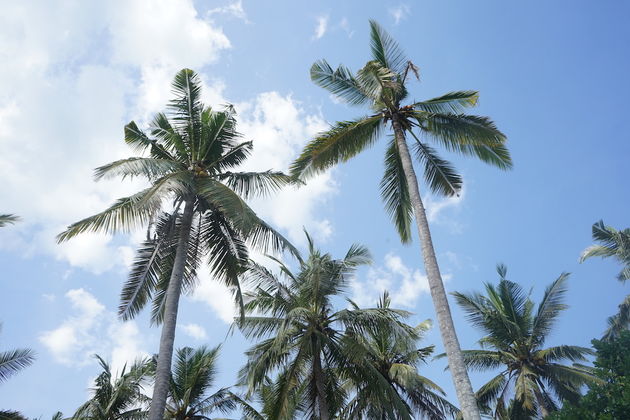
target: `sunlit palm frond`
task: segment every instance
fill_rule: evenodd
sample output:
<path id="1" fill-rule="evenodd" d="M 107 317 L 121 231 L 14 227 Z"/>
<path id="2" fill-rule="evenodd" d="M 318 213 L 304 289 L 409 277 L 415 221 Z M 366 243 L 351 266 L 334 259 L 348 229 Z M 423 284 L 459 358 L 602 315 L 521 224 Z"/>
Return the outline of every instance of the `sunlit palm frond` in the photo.
<path id="1" fill-rule="evenodd" d="M 374 20 L 370 20 L 370 45 L 373 59 L 379 62 L 384 67 L 386 67 L 399 74 L 403 74 L 404 68 L 408 61 L 404 53 L 396 41 Z"/>
<path id="2" fill-rule="evenodd" d="M 316 84 L 332 93 L 343 101 L 353 105 L 358 105 L 366 103 L 371 99 L 362 91 L 360 86 L 351 71 L 344 66 L 340 66 L 335 70 L 330 66 L 326 60 L 318 60 L 312 66 L 310 72 L 311 80 Z"/>
<path id="3" fill-rule="evenodd" d="M 464 111 L 466 108 L 476 106 L 478 101 L 479 95 L 478 91 L 454 91 L 432 99 L 414 103 L 411 106 L 415 109 L 432 113 L 453 113 L 458 114 Z"/>
<path id="4" fill-rule="evenodd" d="M 345 121 L 334 124 L 331 129 L 318 135 L 310 142 L 306 146 L 302 153 L 292 165 L 290 170 L 291 174 L 297 178 L 304 179 L 326 170 L 338 163 L 346 161 L 373 144 L 379 138 L 383 124 L 381 114 L 352 121 Z"/>

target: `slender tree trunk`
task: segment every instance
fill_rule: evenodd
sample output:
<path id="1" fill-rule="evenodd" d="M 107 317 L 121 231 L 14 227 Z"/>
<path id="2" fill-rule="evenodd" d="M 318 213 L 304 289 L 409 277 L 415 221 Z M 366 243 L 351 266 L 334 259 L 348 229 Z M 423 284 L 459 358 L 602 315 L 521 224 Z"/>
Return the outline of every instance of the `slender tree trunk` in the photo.
<path id="1" fill-rule="evenodd" d="M 464 420 L 480 420 L 480 414 L 463 358 L 459 342 L 455 330 L 449 305 L 436 258 L 425 210 L 421 198 L 417 180 L 403 130 L 395 114 L 392 121 L 396 141 L 408 187 L 420 239 L 424 263 L 432 298 L 437 316 L 438 324 L 448 360 L 449 366 Z"/>
<path id="2" fill-rule="evenodd" d="M 326 393 L 324 385 L 323 376 L 323 371 L 321 363 L 321 359 L 320 350 L 319 346 L 315 345 L 315 350 L 313 356 L 313 372 L 317 394 L 318 402 L 318 406 L 320 414 L 320 420 L 330 420 L 330 413 L 326 397 Z"/>
<path id="3" fill-rule="evenodd" d="M 149 412 L 149 420 L 163 420 L 171 373 L 171 367 L 179 300 L 181 292 L 181 287 L 188 250 L 194 203 L 194 199 L 188 199 L 185 205 L 180 228 L 180 232 L 174 264 L 166 294 L 163 323 L 158 356 L 153 395 Z"/>

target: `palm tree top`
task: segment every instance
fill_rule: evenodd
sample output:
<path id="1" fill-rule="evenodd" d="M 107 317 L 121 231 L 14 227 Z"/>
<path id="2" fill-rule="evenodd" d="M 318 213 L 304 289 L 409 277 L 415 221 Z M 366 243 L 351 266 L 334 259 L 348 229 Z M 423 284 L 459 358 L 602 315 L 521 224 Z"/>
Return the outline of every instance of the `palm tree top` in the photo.
<path id="1" fill-rule="evenodd" d="M 463 180 L 451 163 L 440 157 L 434 145 L 440 146 L 450 152 L 476 157 L 484 162 L 502 169 L 510 169 L 513 163 L 506 145 L 506 137 L 488 117 L 465 114 L 467 109 L 476 105 L 479 97 L 478 92 L 470 90 L 455 91 L 429 100 L 404 102 L 409 98 L 408 84 L 410 76 L 419 77 L 419 69 L 406 56 L 395 40 L 372 19 L 370 23 L 370 38 L 371 60 L 355 73 L 345 66 L 341 65 L 335 69 L 325 60 L 318 60 L 312 65 L 310 73 L 313 82 L 349 105 L 368 105 L 371 113 L 360 118 L 336 123 L 310 141 L 290 167 L 291 175 L 298 179 L 306 179 L 348 160 L 374 144 L 381 138 L 389 124 L 396 131 L 395 124 L 412 143 L 417 161 L 424 167 L 424 178 L 431 191 L 436 194 L 450 196 L 459 194 Z M 381 193 L 387 210 L 396 225 L 403 242 L 410 241 L 411 205 L 398 148 L 394 139 L 390 139 L 385 158 L 385 173 L 381 182 Z"/>
<path id="2" fill-rule="evenodd" d="M 630 279 L 630 228 L 618 230 L 611 226 L 604 225 L 603 219 L 593 224 L 592 229 L 592 238 L 598 243 L 587 248 L 583 251 L 580 257 L 580 262 L 593 257 L 613 257 L 619 261 L 623 266 L 622 271 L 617 275 L 618 280 L 624 282 Z"/>
<path id="3" fill-rule="evenodd" d="M 463 352 L 465 361 L 468 367 L 475 370 L 487 370 L 500 368 L 501 372 L 478 390 L 477 397 L 480 404 L 488 408 L 491 403 L 496 403 L 495 414 L 507 411 L 506 399 L 510 392 L 515 392 L 515 405 L 508 410 L 521 410 L 529 415 L 542 414 L 555 410 L 557 405 L 552 395 L 561 400 L 575 401 L 579 398 L 581 387 L 596 380 L 590 369 L 574 362 L 584 362 L 594 352 L 589 348 L 570 345 L 561 345 L 544 348 L 544 343 L 554 327 L 558 317 L 568 306 L 563 303 L 567 292 L 566 284 L 569 274 L 563 273 L 547 287 L 540 302 L 536 305 L 520 285 L 507 279 L 507 268 L 502 264 L 496 268 L 500 278 L 498 285 L 485 283 L 485 294 L 475 293 L 453 293 L 458 303 L 463 309 L 469 321 L 486 334 L 479 340 L 481 350 L 467 350 Z M 563 365 L 563 361 L 573 362 L 573 366 Z"/>
<path id="4" fill-rule="evenodd" d="M 3 227 L 8 225 L 13 224 L 21 220 L 20 217 L 12 214 L 0 214 L 0 227 Z"/>

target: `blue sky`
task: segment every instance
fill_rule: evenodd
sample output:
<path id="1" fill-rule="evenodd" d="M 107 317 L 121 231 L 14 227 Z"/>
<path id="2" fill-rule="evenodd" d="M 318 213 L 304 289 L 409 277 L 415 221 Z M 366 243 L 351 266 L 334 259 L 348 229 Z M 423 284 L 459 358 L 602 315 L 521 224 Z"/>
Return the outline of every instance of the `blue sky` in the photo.
<path id="1" fill-rule="evenodd" d="M 476 113 L 491 116 L 508 137 L 515 165 L 508 173 L 456 156 L 449 156 L 466 178 L 463 197 L 449 200 L 426 196 L 436 249 L 448 290 L 472 291 L 497 278 L 493 267 L 499 262 L 507 263 L 509 276 L 538 296 L 563 271 L 571 272 L 567 309 L 549 342 L 584 345 L 603 331 L 606 319 L 629 290 L 613 280 L 618 268 L 613 261 L 577 262 L 580 251 L 591 243 L 590 226 L 600 218 L 617 227 L 628 227 L 627 161 L 630 145 L 625 125 L 630 84 L 628 6 L 625 2 L 538 1 L 511 3 L 496 1 L 266 2 L 134 0 L 103 2 L 4 2 L 0 24 L 0 211 L 21 214 L 22 223 L 0 230 L 1 306 L 0 350 L 29 346 L 39 353 L 36 363 L 1 386 L 0 407 L 46 418 L 59 409 L 69 415 L 88 396 L 88 386 L 99 370 L 90 355 L 97 352 L 118 367 L 136 355 L 157 352 L 158 329 L 150 328 L 146 314 L 124 325 L 115 319 L 119 291 L 140 233 L 128 236 L 79 238 L 61 247 L 53 239 L 67 224 L 99 210 L 139 186 L 115 181 L 93 183 L 92 168 L 130 154 L 122 140 L 122 125 L 133 119 L 142 124 L 167 103 L 172 75 L 185 66 L 201 72 L 207 101 L 213 105 L 234 102 L 239 112 L 240 130 L 256 144 L 251 169 L 285 169 L 308 138 L 331 122 L 367 112 L 333 102 L 327 93 L 310 83 L 308 69 L 319 57 L 357 69 L 368 59 L 368 18 L 377 19 L 397 40 L 420 69 L 422 81 L 412 86 L 412 97 L 423 100 L 452 90 L 475 89 L 482 94 Z M 386 285 L 400 307 L 416 312 L 415 321 L 435 317 L 423 275 L 418 243 L 401 246 L 377 196 L 382 169 L 383 143 L 353 161 L 323 175 L 299 191 L 285 191 L 272 199 L 251 205 L 299 245 L 303 245 L 302 225 L 312 232 L 321 247 L 339 256 L 355 241 L 367 245 L 374 255 L 374 266 L 360 272 L 348 295 L 368 305 Z M 176 345 L 223 344 L 220 385 L 232 384 L 248 343 L 237 333 L 227 335 L 232 309 L 225 290 L 203 275 L 197 293 L 183 299 Z M 471 348 L 479 337 L 454 306 L 455 321 L 463 347 Z M 454 392 L 441 360 L 422 369 L 454 398 Z M 426 339 L 442 351 L 436 329 Z M 477 388 L 486 376 L 472 375 Z"/>

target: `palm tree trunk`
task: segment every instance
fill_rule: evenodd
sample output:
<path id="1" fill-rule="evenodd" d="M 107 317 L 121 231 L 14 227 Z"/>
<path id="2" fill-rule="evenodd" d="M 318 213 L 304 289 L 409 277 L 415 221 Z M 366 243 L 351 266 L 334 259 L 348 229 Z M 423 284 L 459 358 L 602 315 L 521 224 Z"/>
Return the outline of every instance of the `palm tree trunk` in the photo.
<path id="1" fill-rule="evenodd" d="M 425 210 L 421 199 L 417 180 L 403 130 L 395 114 L 392 121 L 396 141 L 408 187 L 420 239 L 424 263 L 432 298 L 437 316 L 438 324 L 448 360 L 449 366 L 464 420 L 480 420 L 480 414 L 463 358 L 459 342 L 455 330 L 449 305 L 436 258 Z"/>
<path id="2" fill-rule="evenodd" d="M 326 397 L 326 393 L 324 387 L 323 375 L 323 371 L 321 363 L 321 358 L 319 346 L 315 345 L 315 350 L 313 356 L 313 373 L 317 395 L 319 412 L 320 412 L 320 420 L 330 420 L 330 414 L 328 404 Z"/>
<path id="3" fill-rule="evenodd" d="M 171 367 L 179 300 L 181 292 L 181 287 L 188 250 L 194 203 L 194 199 L 187 199 L 185 205 L 180 228 L 180 233 L 174 262 L 166 294 L 166 299 L 164 309 L 164 316 L 157 362 L 153 395 L 149 412 L 149 420 L 163 420 L 163 415 L 165 408 L 171 373 Z"/>

